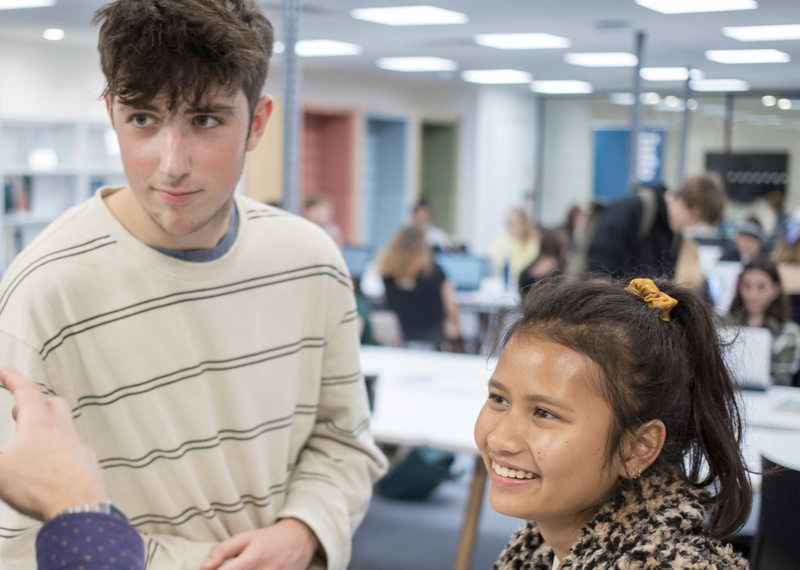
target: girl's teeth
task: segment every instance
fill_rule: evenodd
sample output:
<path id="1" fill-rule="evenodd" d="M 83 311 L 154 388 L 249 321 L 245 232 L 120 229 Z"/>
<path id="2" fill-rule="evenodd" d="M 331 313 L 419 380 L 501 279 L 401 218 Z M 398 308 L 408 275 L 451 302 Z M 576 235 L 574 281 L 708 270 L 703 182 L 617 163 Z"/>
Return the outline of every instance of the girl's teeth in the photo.
<path id="1" fill-rule="evenodd" d="M 530 472 L 525 472 L 521 470 L 517 470 L 499 466 L 496 462 L 492 462 L 492 468 L 495 472 L 504 477 L 520 479 L 530 479 L 534 478 L 534 474 Z"/>

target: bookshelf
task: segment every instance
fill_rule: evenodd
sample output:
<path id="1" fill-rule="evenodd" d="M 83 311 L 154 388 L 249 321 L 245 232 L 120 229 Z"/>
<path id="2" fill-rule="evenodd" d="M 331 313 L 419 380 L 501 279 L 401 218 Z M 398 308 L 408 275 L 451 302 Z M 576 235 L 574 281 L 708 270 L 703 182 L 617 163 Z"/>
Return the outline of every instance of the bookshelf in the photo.
<path id="1" fill-rule="evenodd" d="M 115 133 L 107 123 L 83 121 L 42 121 L 0 117 L 0 180 L 2 184 L 3 198 L 0 210 L 0 271 L 4 272 L 15 256 L 37 236 L 44 228 L 68 209 L 91 197 L 99 186 L 126 184 Z"/>

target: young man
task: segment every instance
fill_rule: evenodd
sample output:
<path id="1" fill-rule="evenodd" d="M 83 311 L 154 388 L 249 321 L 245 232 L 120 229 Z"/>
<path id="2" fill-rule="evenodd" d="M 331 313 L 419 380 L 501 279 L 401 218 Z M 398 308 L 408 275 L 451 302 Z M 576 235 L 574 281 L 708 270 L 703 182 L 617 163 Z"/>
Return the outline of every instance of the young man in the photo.
<path id="1" fill-rule="evenodd" d="M 717 224 L 722 216 L 725 200 L 725 190 L 720 180 L 710 175 L 703 174 L 688 178 L 675 192 L 664 192 L 662 188 L 645 189 L 649 196 L 642 191 L 611 204 L 599 218 L 589 246 L 587 257 L 587 271 L 592 272 L 607 272 L 619 278 L 632 275 L 655 276 L 673 273 L 679 247 L 682 230 L 703 221 L 709 224 Z"/>
<path id="2" fill-rule="evenodd" d="M 273 30 L 252 0 L 119 0 L 99 10 L 101 65 L 107 81 L 105 100 L 119 140 L 129 187 L 100 189 L 95 197 L 58 219 L 14 261 L 0 284 L 0 364 L 16 368 L 70 403 L 79 434 L 97 453 L 110 496 L 144 537 L 148 568 L 214 570 L 227 560 L 226 569 L 304 569 L 315 561 L 337 570 L 348 564 L 351 536 L 365 513 L 373 481 L 385 470 L 385 461 L 369 434 L 366 391 L 359 369 L 355 303 L 345 265 L 335 244 L 315 224 L 234 194 L 247 151 L 256 148 L 272 109 L 270 97 L 260 97 L 272 49 Z M 3 506 L 0 512 L 0 566 L 4 570 L 35 569 L 33 544 L 38 526 Z M 10 414 L 0 413 L 0 450 L 5 448 L 14 432 Z M 10 408 L 10 397 L 3 391 L 0 409 Z"/>

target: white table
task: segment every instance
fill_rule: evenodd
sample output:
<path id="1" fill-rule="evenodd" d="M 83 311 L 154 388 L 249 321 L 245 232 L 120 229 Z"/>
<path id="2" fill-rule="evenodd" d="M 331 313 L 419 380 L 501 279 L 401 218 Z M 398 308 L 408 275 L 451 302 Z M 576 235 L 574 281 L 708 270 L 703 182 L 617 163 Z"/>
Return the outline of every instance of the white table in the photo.
<path id="1" fill-rule="evenodd" d="M 362 347 L 361 364 L 364 374 L 378 376 L 372 430 L 376 439 L 383 442 L 417 446 L 422 445 L 457 452 L 479 452 L 472 436 L 478 414 L 488 395 L 487 385 L 495 363 L 483 356 L 442 353 L 383 347 Z M 800 412 L 780 411 L 775 408 L 787 402 L 800 401 L 800 388 L 774 387 L 766 392 L 745 392 L 740 395 L 746 425 L 744 453 L 748 466 L 760 470 L 762 453 L 774 462 L 800 470 Z M 458 570 L 469 570 L 486 479 L 482 459 L 478 455 L 454 568 Z M 760 477 L 753 476 L 754 485 L 760 485 Z"/>

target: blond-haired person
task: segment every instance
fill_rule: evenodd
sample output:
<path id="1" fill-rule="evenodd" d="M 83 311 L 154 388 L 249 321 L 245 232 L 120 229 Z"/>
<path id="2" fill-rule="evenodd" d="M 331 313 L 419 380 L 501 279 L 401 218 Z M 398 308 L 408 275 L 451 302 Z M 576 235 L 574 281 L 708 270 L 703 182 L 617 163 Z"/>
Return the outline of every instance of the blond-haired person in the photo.
<path id="1" fill-rule="evenodd" d="M 415 226 L 410 226 L 403 229 L 394 237 L 379 260 L 378 271 L 383 278 L 388 308 L 398 313 L 405 342 L 420 341 L 439 346 L 443 340 L 456 341 L 460 336 L 459 312 L 453 284 L 447 280 L 442 269 L 433 260 L 431 247 L 427 244 L 425 230 Z"/>
<path id="2" fill-rule="evenodd" d="M 508 282 L 516 284 L 521 273 L 538 257 L 541 245 L 539 232 L 530 220 L 528 213 L 522 208 L 517 208 L 510 211 L 506 220 L 506 232 L 494 241 L 489 252 L 493 265 L 496 274 L 503 275 L 508 267 Z"/>

